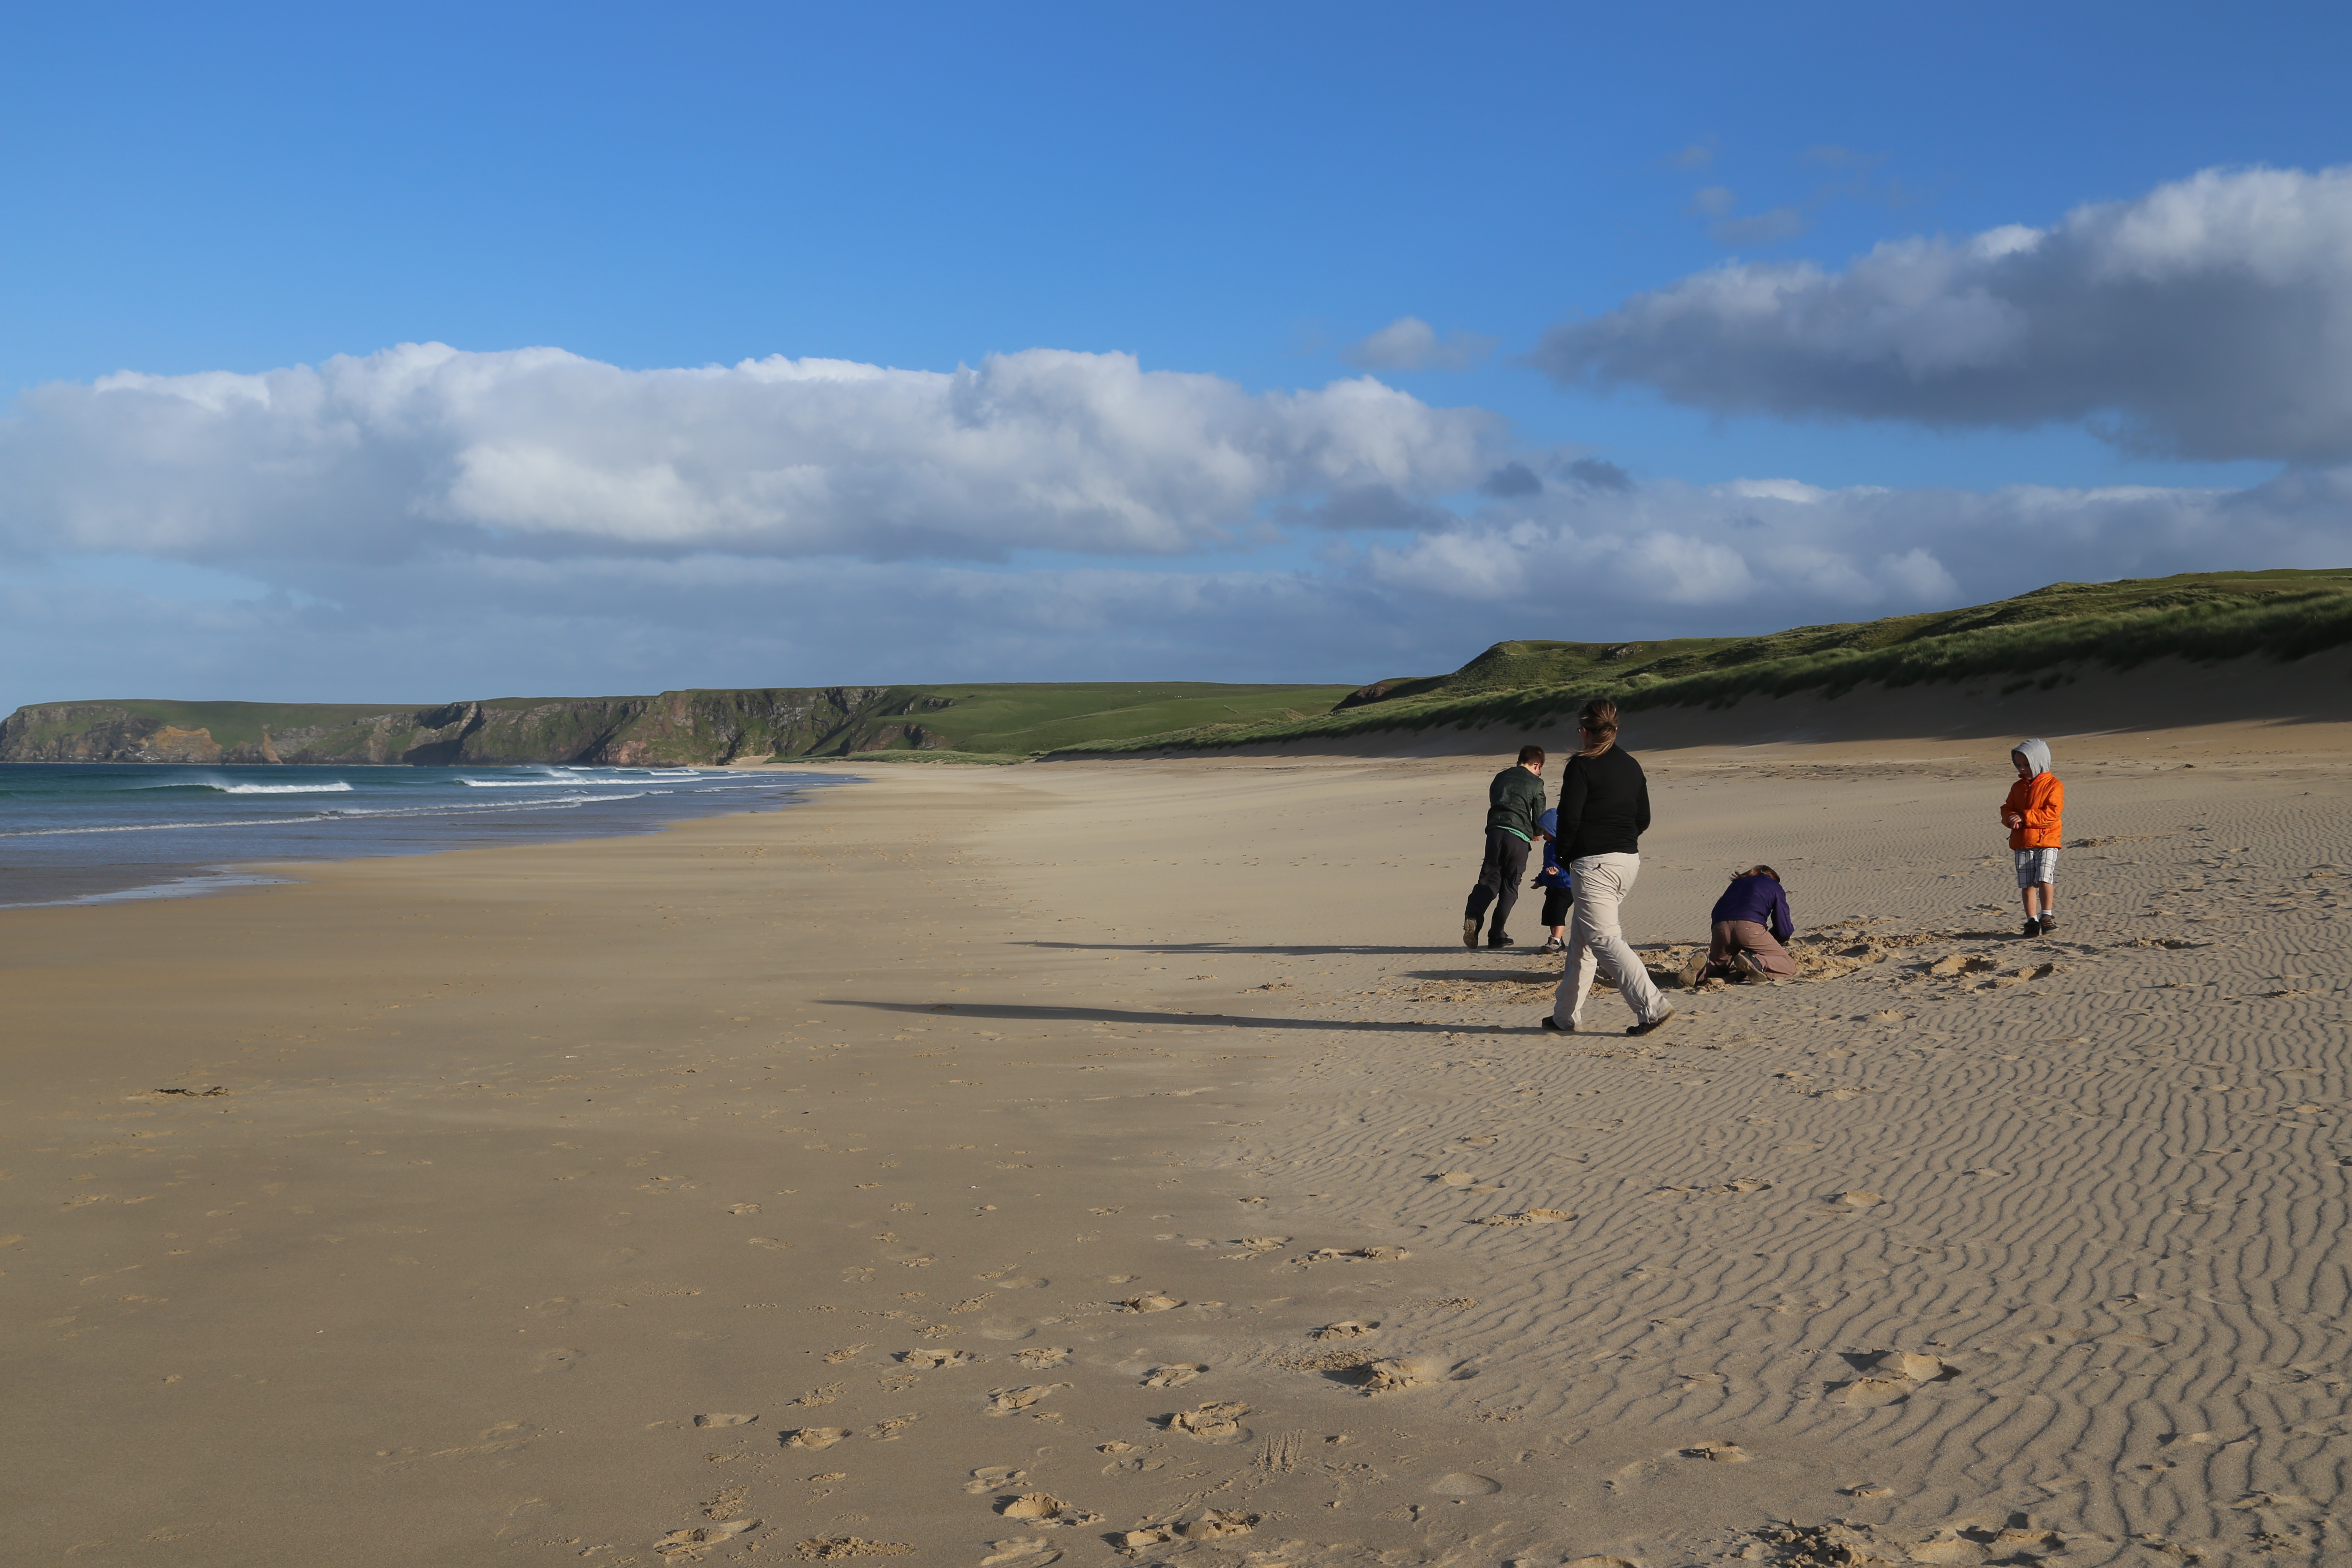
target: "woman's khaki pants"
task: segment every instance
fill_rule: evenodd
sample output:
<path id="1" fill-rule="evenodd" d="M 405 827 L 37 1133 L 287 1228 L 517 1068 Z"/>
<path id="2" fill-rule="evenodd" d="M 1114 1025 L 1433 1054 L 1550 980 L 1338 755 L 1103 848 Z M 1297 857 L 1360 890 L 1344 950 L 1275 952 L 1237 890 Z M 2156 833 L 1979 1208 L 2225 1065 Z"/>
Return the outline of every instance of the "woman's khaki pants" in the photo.
<path id="1" fill-rule="evenodd" d="M 1601 960 L 1617 978 L 1620 995 L 1640 1022 L 1652 1023 L 1671 1010 L 1649 978 L 1646 967 L 1622 934 L 1619 907 L 1636 881 L 1640 865 L 1637 854 L 1607 854 L 1576 858 L 1568 867 L 1574 892 L 1566 966 L 1556 994 L 1553 1019 L 1574 1029 Z"/>

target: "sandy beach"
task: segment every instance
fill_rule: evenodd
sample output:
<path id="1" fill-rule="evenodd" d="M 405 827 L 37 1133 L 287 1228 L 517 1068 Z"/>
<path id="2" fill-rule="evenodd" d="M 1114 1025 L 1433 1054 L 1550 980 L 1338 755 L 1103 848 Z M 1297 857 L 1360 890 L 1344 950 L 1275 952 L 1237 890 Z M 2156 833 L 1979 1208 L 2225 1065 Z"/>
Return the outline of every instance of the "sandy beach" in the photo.
<path id="1" fill-rule="evenodd" d="M 2006 741 L 1818 737 L 1813 744 L 1708 745 L 1703 722 L 1626 730 L 1656 800 L 1627 933 L 1667 963 L 1738 865 L 1779 866 L 1807 935 L 1808 979 L 1685 993 L 1667 1030 L 1629 1040 L 1613 995 L 1570 1038 L 1538 1033 L 1557 962 L 1458 945 L 1487 779 L 1517 736 L 1444 754 L 887 769 L 780 812 L 688 822 L 647 837 L 309 867 L 298 883 L 180 902 L 0 912 L 6 1079 L 7 1561 L 109 1565 L 595 1563 L 896 1556 L 958 1568 L 1672 1565 L 1718 1561 L 2144 1563 L 2345 1561 L 2352 1076 L 2345 1047 L 2347 726 L 2250 724 L 2072 738 L 2042 710 L 2070 795 L 2057 933 L 2023 941 L 2000 826 Z"/>

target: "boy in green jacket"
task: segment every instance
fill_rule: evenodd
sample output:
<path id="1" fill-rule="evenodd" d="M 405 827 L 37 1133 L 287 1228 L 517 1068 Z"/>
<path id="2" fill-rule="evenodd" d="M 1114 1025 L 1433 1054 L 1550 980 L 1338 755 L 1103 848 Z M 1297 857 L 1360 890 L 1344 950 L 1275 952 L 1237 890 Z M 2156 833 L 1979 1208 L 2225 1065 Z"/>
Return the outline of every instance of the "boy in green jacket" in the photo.
<path id="1" fill-rule="evenodd" d="M 1463 945 L 1475 949 L 1479 945 L 1479 932 L 1491 905 L 1494 916 L 1486 945 L 1495 949 L 1514 945 L 1505 928 L 1516 902 L 1530 849 L 1539 833 L 1538 819 L 1545 807 L 1540 778 L 1547 756 L 1542 747 L 1522 746 L 1517 763 L 1498 773 L 1490 784 L 1484 855 L 1478 879 L 1468 895 L 1463 926 Z"/>

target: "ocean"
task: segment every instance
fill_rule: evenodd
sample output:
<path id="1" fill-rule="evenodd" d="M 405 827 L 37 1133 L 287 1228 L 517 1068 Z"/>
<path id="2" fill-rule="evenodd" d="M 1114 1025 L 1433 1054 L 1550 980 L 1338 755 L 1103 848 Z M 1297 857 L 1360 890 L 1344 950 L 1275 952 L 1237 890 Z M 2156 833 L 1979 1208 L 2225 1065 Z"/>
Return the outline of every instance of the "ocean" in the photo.
<path id="1" fill-rule="evenodd" d="M 688 817 L 780 808 L 844 776 L 813 772 L 615 767 L 219 766 L 0 763 L 0 908 L 186 895 L 283 879 L 260 866 L 628 835 Z"/>

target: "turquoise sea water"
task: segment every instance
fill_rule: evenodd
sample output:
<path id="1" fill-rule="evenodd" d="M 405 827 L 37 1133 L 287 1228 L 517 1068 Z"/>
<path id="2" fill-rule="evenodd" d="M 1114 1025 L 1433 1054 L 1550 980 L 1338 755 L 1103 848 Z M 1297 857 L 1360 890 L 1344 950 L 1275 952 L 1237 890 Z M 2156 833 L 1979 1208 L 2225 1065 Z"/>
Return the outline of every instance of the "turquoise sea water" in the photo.
<path id="1" fill-rule="evenodd" d="M 0 907 L 172 896 L 271 879 L 253 864 L 427 853 L 453 848 L 609 837 L 646 831 L 685 817 L 779 808 L 841 777 L 784 770 L 644 769 L 602 767 L 216 766 L 0 763 Z"/>

